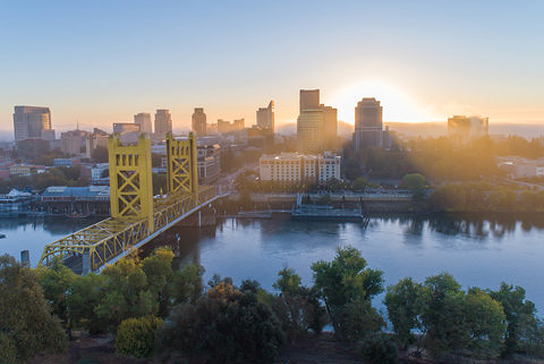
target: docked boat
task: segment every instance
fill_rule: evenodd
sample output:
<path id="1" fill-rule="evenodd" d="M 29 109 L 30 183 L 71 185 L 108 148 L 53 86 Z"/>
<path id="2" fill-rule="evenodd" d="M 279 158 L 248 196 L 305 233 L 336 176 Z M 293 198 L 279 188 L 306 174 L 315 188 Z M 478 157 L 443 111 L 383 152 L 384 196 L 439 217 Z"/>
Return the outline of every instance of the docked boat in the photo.
<path id="1" fill-rule="evenodd" d="M 361 221 L 366 218 L 360 209 L 336 209 L 331 206 L 323 205 L 309 205 L 301 204 L 294 207 L 291 212 L 291 217 L 294 219 L 307 219 L 330 220 L 353 221 Z"/>

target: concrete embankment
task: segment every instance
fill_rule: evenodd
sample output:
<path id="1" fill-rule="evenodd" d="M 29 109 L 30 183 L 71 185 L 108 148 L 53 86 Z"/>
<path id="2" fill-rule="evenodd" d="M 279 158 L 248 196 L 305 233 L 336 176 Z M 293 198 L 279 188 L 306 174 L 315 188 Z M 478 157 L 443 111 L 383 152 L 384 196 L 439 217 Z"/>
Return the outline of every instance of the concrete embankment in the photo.
<path id="1" fill-rule="evenodd" d="M 229 212 L 247 210 L 290 210 L 300 201 L 305 204 L 324 204 L 332 206 L 335 208 L 358 209 L 365 213 L 394 213 L 417 212 L 428 212 L 428 206 L 424 203 L 412 200 L 411 196 L 407 194 L 337 194 L 312 194 L 301 197 L 295 193 L 269 194 L 260 193 L 258 194 L 251 194 L 245 197 L 238 194 L 231 194 L 228 199 L 224 202 L 224 210 L 234 210 Z"/>

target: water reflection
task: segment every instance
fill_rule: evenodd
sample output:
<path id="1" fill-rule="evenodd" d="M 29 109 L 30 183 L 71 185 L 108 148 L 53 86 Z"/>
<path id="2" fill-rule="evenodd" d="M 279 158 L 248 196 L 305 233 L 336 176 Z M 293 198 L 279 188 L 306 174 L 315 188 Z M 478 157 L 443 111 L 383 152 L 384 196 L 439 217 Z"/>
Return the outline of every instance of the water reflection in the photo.
<path id="1" fill-rule="evenodd" d="M 351 222 L 293 221 L 289 219 L 257 220 L 218 219 L 216 227 L 201 228 L 176 226 L 146 245 L 139 253 L 143 258 L 160 246 L 170 246 L 176 255 L 176 265 L 194 261 L 202 262 L 207 271 L 205 279 L 215 272 L 238 280 L 252 278 L 262 283 L 264 288 L 270 288 L 277 277 L 277 272 L 285 267 L 293 267 L 306 283 L 312 282 L 311 263 L 320 260 L 331 260 L 338 245 L 352 245 L 362 251 L 370 266 L 385 271 L 387 283 L 393 283 L 407 276 L 420 280 L 443 271 L 451 272 L 463 285 L 496 288 L 504 281 L 523 286 L 538 306 L 544 309 L 544 293 L 537 278 L 544 275 L 544 252 L 542 248 L 544 233 L 544 215 L 525 215 L 516 217 L 505 215 L 453 214 L 405 215 L 372 215 L 368 224 Z M 32 264 L 36 265 L 45 245 L 87 225 L 92 224 L 94 220 L 70 220 L 63 218 L 42 218 L 38 219 L 0 219 L 0 232 L 6 234 L 6 239 L 0 239 L 0 254 L 7 253 L 18 258 L 21 250 L 30 250 Z"/>

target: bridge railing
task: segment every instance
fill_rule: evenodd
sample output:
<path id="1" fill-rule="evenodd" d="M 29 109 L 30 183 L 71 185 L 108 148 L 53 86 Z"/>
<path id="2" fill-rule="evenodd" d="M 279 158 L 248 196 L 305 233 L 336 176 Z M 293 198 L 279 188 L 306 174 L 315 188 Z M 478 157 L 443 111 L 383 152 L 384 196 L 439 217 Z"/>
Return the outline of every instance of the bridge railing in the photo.
<path id="1" fill-rule="evenodd" d="M 69 235 L 50 244 L 46 245 L 39 264 L 43 266 L 50 266 L 55 258 L 67 262 L 73 257 L 81 257 L 82 261 L 76 264 L 85 265 L 84 259 L 89 259 L 88 265 L 92 271 L 96 271 L 103 266 L 107 264 L 113 259 L 125 253 L 157 231 L 164 229 L 181 217 L 216 197 L 215 189 L 212 185 L 201 188 L 197 194 L 175 194 L 164 199 L 156 202 L 153 224 L 153 232 L 149 228 L 147 219 L 132 221 L 109 218 Z"/>

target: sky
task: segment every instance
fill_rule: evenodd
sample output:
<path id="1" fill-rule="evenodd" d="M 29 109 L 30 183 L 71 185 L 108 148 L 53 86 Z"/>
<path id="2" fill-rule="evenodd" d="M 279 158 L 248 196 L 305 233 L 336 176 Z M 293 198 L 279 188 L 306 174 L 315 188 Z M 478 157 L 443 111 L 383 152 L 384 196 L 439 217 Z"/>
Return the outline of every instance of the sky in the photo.
<path id="1" fill-rule="evenodd" d="M 280 0 L 270 1 L 160 1 L 117 0 L 69 1 L 18 1 L 3 2 L 0 11 L 0 131 L 13 132 L 13 105 L 50 106 L 53 128 L 59 130 L 100 127 L 110 131 L 112 122 L 132 122 L 134 114 L 164 108 L 170 109 L 176 130 L 189 128 L 193 107 L 204 107 L 209 122 L 245 118 L 247 126 L 255 123 L 255 110 L 275 100 L 276 123 L 296 121 L 299 89 L 321 89 L 321 103 L 338 108 L 339 119 L 353 124 L 355 103 L 364 97 L 376 97 L 383 105 L 384 121 L 410 122 L 445 121 L 452 114 L 487 115 L 492 123 L 544 123 L 544 1 L 465 0 L 359 1 Z"/>

